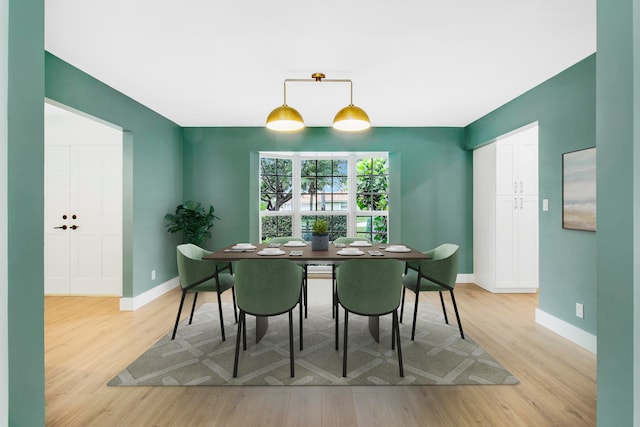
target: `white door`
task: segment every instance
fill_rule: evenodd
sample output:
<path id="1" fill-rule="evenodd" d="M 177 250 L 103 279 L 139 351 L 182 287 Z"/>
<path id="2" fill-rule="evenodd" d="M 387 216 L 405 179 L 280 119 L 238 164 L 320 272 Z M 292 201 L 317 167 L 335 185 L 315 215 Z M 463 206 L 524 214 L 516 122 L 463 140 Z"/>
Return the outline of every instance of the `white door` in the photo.
<path id="1" fill-rule="evenodd" d="M 48 106 L 45 125 L 45 294 L 92 295 L 122 295 L 122 132 L 86 118 Z"/>

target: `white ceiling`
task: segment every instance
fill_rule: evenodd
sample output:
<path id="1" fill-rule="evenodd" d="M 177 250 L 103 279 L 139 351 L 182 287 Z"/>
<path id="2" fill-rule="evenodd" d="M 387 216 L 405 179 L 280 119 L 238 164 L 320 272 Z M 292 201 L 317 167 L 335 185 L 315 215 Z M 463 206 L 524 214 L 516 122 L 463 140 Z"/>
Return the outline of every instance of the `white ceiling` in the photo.
<path id="1" fill-rule="evenodd" d="M 180 125 L 185 126 L 263 126 L 269 111 L 283 103 L 284 78 L 309 78 L 313 72 L 324 72 L 328 78 L 353 80 L 353 102 L 367 111 L 373 126 L 465 126 L 596 51 L 596 0 L 333 0 L 318 3 L 302 0 L 243 1 L 189 0 L 45 0 L 45 49 L 57 56 Z M 329 126 L 336 112 L 350 102 L 348 84 L 287 83 L 287 103 L 302 114 L 308 126 Z"/>

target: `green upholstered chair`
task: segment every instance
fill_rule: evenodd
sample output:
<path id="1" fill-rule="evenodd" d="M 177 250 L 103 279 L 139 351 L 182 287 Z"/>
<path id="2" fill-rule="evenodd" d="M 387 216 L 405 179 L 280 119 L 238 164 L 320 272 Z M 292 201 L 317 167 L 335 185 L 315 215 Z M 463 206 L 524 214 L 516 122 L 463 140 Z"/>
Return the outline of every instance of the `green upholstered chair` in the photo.
<path id="1" fill-rule="evenodd" d="M 392 350 L 397 342 L 398 350 L 398 357 L 400 376 L 404 376 L 397 309 L 400 303 L 403 267 L 400 261 L 392 259 L 377 260 L 353 259 L 344 262 L 337 271 L 337 301 L 345 308 L 344 329 L 343 360 L 343 377 L 347 377 L 348 312 L 365 316 L 379 316 L 392 313 Z M 336 309 L 336 341 L 338 334 L 338 313 Z"/>
<path id="2" fill-rule="evenodd" d="M 282 236 L 280 237 L 274 237 L 269 240 L 268 243 L 274 243 L 283 244 L 292 241 L 307 242 L 302 238 L 295 237 L 289 236 Z"/>
<path id="3" fill-rule="evenodd" d="M 334 240 L 334 244 L 337 243 L 341 243 L 348 244 L 352 243 L 356 241 L 365 241 L 370 242 L 370 240 L 366 238 L 362 237 L 339 237 Z"/>
<path id="4" fill-rule="evenodd" d="M 304 311 L 304 315 L 306 319 L 308 312 L 307 287 L 308 276 L 307 271 L 307 264 L 298 264 L 303 270 L 303 293 Z M 303 238 L 294 237 L 290 236 L 273 237 L 267 242 L 270 244 L 285 244 L 291 241 L 295 241 L 306 242 Z"/>
<path id="5" fill-rule="evenodd" d="M 273 316 L 288 313 L 289 319 L 289 341 L 291 377 L 294 377 L 293 338 L 292 309 L 301 302 L 302 269 L 292 261 L 280 259 L 248 260 L 237 261 L 235 268 L 237 302 L 240 312 L 236 342 L 233 377 L 237 377 L 240 341 L 241 334 L 243 337 L 243 347 L 246 351 L 246 314 L 257 316 Z M 303 320 L 302 311 L 302 304 L 300 304 L 300 350 L 303 348 L 302 324 Z"/>
<path id="6" fill-rule="evenodd" d="M 356 241 L 366 241 L 370 243 L 369 239 L 362 237 L 339 237 L 334 240 L 333 244 L 343 244 L 348 245 Z M 335 316 L 336 300 L 336 270 L 339 266 L 339 264 L 333 264 L 332 275 L 333 283 L 334 287 L 333 292 L 333 305 L 334 309 L 332 315 Z"/>
<path id="7" fill-rule="evenodd" d="M 203 260 L 204 256 L 212 253 L 193 244 L 182 244 L 177 247 L 177 264 L 180 283 L 182 294 L 178 312 L 172 336 L 172 340 L 175 338 L 185 298 L 187 293 L 193 293 L 194 297 L 189 322 L 191 325 L 196 304 L 197 298 L 199 292 L 216 292 L 218 301 L 219 313 L 221 328 L 222 340 L 225 341 L 225 334 L 221 300 L 220 295 L 225 291 L 231 288 L 234 302 L 234 311 L 235 321 L 238 321 L 235 299 L 235 293 L 233 289 L 235 280 L 232 273 L 231 264 L 227 262 L 218 262 Z"/>
<path id="8" fill-rule="evenodd" d="M 412 331 L 411 339 L 414 340 L 419 296 L 420 292 L 429 291 L 433 292 L 438 291 L 444 315 L 445 321 L 448 325 L 448 320 L 442 291 L 449 291 L 451 296 L 452 301 L 460 332 L 461 338 L 464 339 L 464 335 L 454 295 L 454 290 L 458 269 L 458 245 L 452 244 L 444 244 L 424 253 L 430 255 L 431 259 L 408 263 L 406 264 L 405 273 L 402 281 L 404 286 L 402 297 L 402 306 L 400 320 L 402 322 L 405 292 L 408 289 L 415 293 L 415 300 Z"/>

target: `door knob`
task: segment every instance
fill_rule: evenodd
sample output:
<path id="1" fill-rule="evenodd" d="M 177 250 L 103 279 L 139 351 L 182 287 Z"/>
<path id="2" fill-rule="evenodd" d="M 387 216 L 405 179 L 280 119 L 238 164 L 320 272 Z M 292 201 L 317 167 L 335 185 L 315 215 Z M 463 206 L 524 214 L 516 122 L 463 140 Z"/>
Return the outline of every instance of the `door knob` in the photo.
<path id="1" fill-rule="evenodd" d="M 79 228 L 79 226 L 74 224 L 74 226 L 73 224 L 70 228 L 73 230 L 75 230 Z"/>
<path id="2" fill-rule="evenodd" d="M 61 225 L 63 226 L 52 227 L 55 229 L 59 229 L 66 230 L 68 228 L 67 225 Z"/>

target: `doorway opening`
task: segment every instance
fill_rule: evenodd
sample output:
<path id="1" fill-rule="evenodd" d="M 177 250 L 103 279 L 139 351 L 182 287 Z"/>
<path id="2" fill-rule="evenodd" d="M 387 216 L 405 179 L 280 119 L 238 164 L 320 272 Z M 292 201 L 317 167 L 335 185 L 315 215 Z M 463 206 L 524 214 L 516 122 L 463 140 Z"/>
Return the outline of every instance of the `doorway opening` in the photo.
<path id="1" fill-rule="evenodd" d="M 45 113 L 45 177 L 44 248 L 45 270 L 44 291 L 46 295 L 103 295 L 122 296 L 123 287 L 123 132 L 120 128 L 83 114 L 78 114 L 62 106 L 47 101 L 44 105 Z"/>

